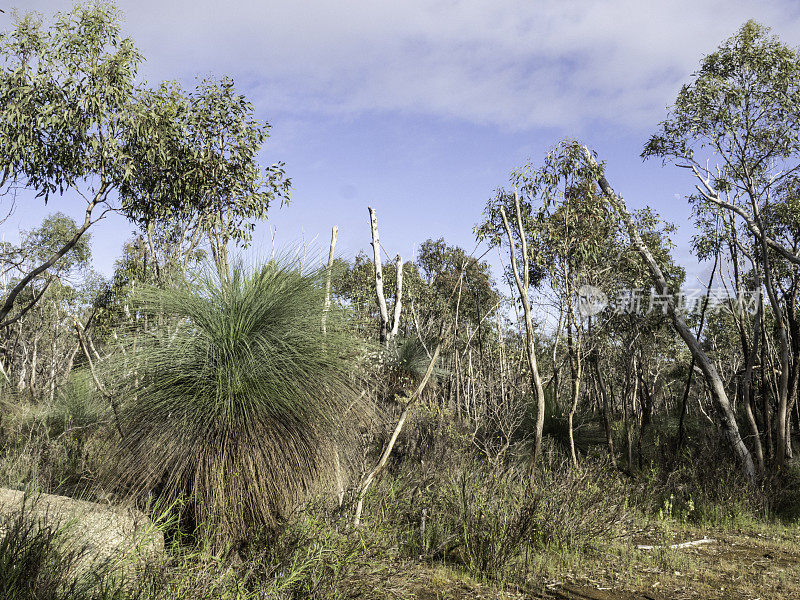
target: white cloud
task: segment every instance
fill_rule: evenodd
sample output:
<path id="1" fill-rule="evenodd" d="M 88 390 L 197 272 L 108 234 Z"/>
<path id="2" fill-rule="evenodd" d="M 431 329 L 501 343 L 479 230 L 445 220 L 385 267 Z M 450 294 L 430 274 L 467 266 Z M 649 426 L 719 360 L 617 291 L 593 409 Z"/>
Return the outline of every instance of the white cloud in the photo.
<path id="1" fill-rule="evenodd" d="M 751 17 L 770 25 L 790 44 L 800 43 L 800 17 L 792 3 L 746 1 L 549 0 L 544 2 L 490 1 L 406 1 L 282 2 L 186 0 L 120 0 L 127 15 L 126 27 L 149 59 L 145 70 L 152 79 L 231 74 L 244 85 L 257 104 L 270 111 L 348 115 L 377 110 L 410 112 L 515 129 L 553 127 L 576 133 L 597 121 L 633 129 L 652 127 L 701 58 Z M 46 12 L 70 7 L 71 1 L 28 0 L 26 5 Z"/>

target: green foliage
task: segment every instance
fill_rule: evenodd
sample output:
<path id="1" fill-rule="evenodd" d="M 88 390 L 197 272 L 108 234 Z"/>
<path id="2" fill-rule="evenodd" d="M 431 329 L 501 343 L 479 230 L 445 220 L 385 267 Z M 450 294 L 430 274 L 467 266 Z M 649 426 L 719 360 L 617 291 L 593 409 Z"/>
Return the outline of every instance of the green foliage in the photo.
<path id="1" fill-rule="evenodd" d="M 169 240 L 179 250 L 168 254 L 184 263 L 206 237 L 219 264 L 226 268 L 228 242 L 248 244 L 256 220 L 264 218 L 274 198 L 288 199 L 290 184 L 280 162 L 265 170 L 256 161 L 270 126 L 253 118 L 253 107 L 226 78 L 217 83 L 204 81 L 189 95 L 171 83 L 149 90 L 136 82 L 137 67 L 143 59 L 130 39 L 122 36 L 119 10 L 101 1 L 57 14 L 49 28 L 36 13 L 16 18 L 14 29 L 0 33 L 0 189 L 9 182 L 32 189 L 47 202 L 51 194 L 72 188 L 85 198 L 87 207 L 84 224 L 73 232 L 78 238 L 99 219 L 99 211 L 118 210 L 153 237 Z M 57 261 L 72 242 L 67 241 L 39 260 L 45 270 L 49 260 Z M 21 290 L 14 288 L 0 311 L 0 321 L 8 314 Z"/>
<path id="2" fill-rule="evenodd" d="M 140 310 L 163 315 L 172 325 L 139 342 L 134 364 L 117 363 L 127 390 L 121 417 L 125 437 L 116 456 L 119 484 L 140 493 L 155 490 L 171 500 L 186 495 L 197 519 L 221 526 L 223 534 L 236 540 L 246 539 L 259 526 L 272 526 L 333 471 L 336 447 L 347 448 L 346 441 L 355 431 L 361 415 L 350 378 L 355 352 L 349 333 L 337 324 L 335 311 L 329 315 L 326 337 L 320 332 L 323 303 L 322 273 L 302 274 L 292 267 L 273 262 L 251 270 L 237 263 L 223 279 L 207 273 L 182 288 L 144 291 L 140 297 Z"/>
<path id="3" fill-rule="evenodd" d="M 89 433 L 88 429 L 96 428 L 108 420 L 110 411 L 108 401 L 97 392 L 88 370 L 76 370 L 71 373 L 69 380 L 58 393 L 52 406 L 48 407 L 44 415 L 50 437 L 56 437 L 72 430 L 81 431 L 85 434 Z"/>
<path id="4" fill-rule="evenodd" d="M 43 262 L 59 249 L 68 240 L 74 236 L 78 226 L 72 218 L 60 212 L 47 215 L 38 228 L 23 232 L 21 247 L 19 252 L 27 261 Z M 86 234 L 70 250 L 65 259 L 60 262 L 58 270 L 62 272 L 68 272 L 73 269 L 86 268 L 91 258 L 90 235 Z"/>
<path id="5" fill-rule="evenodd" d="M 785 44 L 766 27 L 752 20 L 744 24 L 736 34 L 703 59 L 691 82 L 683 86 L 666 119 L 644 147 L 642 157 L 658 157 L 692 168 L 697 176 L 703 178 L 735 208 L 750 216 L 758 225 L 788 248 L 794 247 L 798 211 L 795 200 L 800 159 L 800 51 Z M 707 201 L 702 194 L 689 197 L 698 216 L 698 226 L 704 232 L 694 240 L 699 257 L 705 258 L 720 241 L 719 206 Z M 706 158 L 718 162 L 715 168 L 708 169 Z M 725 235 L 731 235 L 726 222 Z"/>
<path id="6" fill-rule="evenodd" d="M 602 163 L 595 168 L 587 163 L 580 142 L 565 139 L 550 151 L 539 166 L 529 163 L 511 173 L 510 181 L 513 190 L 500 189 L 488 202 L 484 210 L 484 221 L 475 227 L 476 236 L 495 245 L 507 244 L 506 235 L 500 216 L 500 208 L 504 207 L 509 219 L 516 218 L 514 199 L 516 193 L 520 200 L 521 215 L 529 253 L 532 285 L 557 289 L 571 282 L 571 290 L 577 289 L 576 283 L 585 281 L 613 293 L 615 287 L 609 284 L 623 279 L 631 287 L 639 287 L 650 279 L 647 269 L 638 255 L 629 245 L 621 229 L 619 219 L 597 188 L 596 182 L 605 170 Z M 682 279 L 683 271 L 671 262 L 669 234 L 675 230 L 673 226 L 663 223 L 655 212 L 649 207 L 635 214 L 635 220 L 644 240 L 669 279 Z M 521 249 L 518 230 L 512 226 L 518 253 Z M 641 276 L 639 281 L 632 281 L 626 272 Z"/>
<path id="7" fill-rule="evenodd" d="M 491 275 L 489 265 L 468 254 L 464 249 L 447 244 L 443 238 L 435 240 L 430 239 L 421 243 L 415 263 L 423 280 L 427 284 L 425 293 L 420 293 L 417 301 L 423 320 L 432 320 L 439 319 L 443 313 L 455 314 L 458 308 L 459 321 L 469 323 L 474 327 L 489 328 L 483 321 L 497 311 L 500 298 Z M 452 293 L 460 287 L 460 293 Z"/>
<path id="8" fill-rule="evenodd" d="M 394 536 L 401 551 L 408 556 L 457 565 L 478 578 L 502 580 L 510 576 L 524 574 L 530 556 L 560 551 L 583 552 L 595 547 L 626 525 L 630 518 L 625 486 L 618 475 L 601 462 L 589 461 L 579 470 L 573 469 L 559 451 L 549 448 L 537 472 L 533 483 L 517 466 L 497 467 L 477 457 L 473 449 L 465 446 L 463 437 L 439 434 L 445 439 L 427 445 L 427 451 L 416 451 L 397 467 L 392 477 L 378 483 L 368 498 L 368 513 L 375 516 L 371 526 Z M 444 455 L 439 453 L 443 442 L 446 447 Z"/>
<path id="9" fill-rule="evenodd" d="M 127 151 L 140 158 L 134 175 L 121 189 L 122 206 L 125 213 L 145 230 L 154 224 L 169 228 L 191 247 L 191 237 L 200 231 L 210 237 L 215 255 L 223 255 L 229 241 L 245 245 L 251 241 L 254 221 L 264 219 L 273 200 L 288 201 L 291 184 L 280 162 L 264 170 L 259 164 L 258 154 L 267 138 L 270 126 L 255 119 L 253 105 L 242 95 L 236 92 L 232 80 L 224 78 L 218 82 L 203 80 L 192 93 L 186 93 L 173 83 L 145 92 L 137 99 L 136 110 L 142 117 L 133 136 L 126 140 Z"/>
<path id="10" fill-rule="evenodd" d="M 491 328 L 488 318 L 496 313 L 501 299 L 491 275 L 488 263 L 477 260 L 460 247 L 448 245 L 443 239 L 429 239 L 421 244 L 416 259 L 405 263 L 403 270 L 403 310 L 399 331 L 410 338 L 418 327 L 427 343 L 435 344 L 434 335 L 442 318 L 453 318 L 458 307 L 459 324 L 472 329 L 481 326 L 481 335 L 475 337 L 477 342 L 490 334 Z M 358 327 L 370 333 L 378 320 L 378 316 L 372 259 L 361 251 L 349 262 L 338 259 L 334 265 L 333 290 L 334 296 L 350 309 Z M 393 260 L 382 265 L 387 304 L 392 305 L 396 286 L 396 265 Z"/>
<path id="11" fill-rule="evenodd" d="M 79 185 L 87 178 L 101 174 L 107 184 L 118 185 L 132 174 L 134 159 L 124 151 L 122 141 L 132 126 L 131 100 L 135 92 L 136 70 L 142 58 L 129 38 L 122 37 L 117 9 L 103 3 L 96 3 L 85 7 L 77 6 L 72 12 L 58 14 L 52 27 L 46 28 L 40 15 L 28 14 L 17 19 L 13 30 L 0 34 L 0 173 L 12 179 L 22 179 L 22 183 L 48 199 L 49 195 Z"/>
<path id="12" fill-rule="evenodd" d="M 666 448 L 659 448 L 658 443 L 650 443 L 653 449 L 650 466 L 642 472 L 635 490 L 631 495 L 631 501 L 645 513 L 663 519 L 705 527 L 734 529 L 745 527 L 769 517 L 772 510 L 770 495 L 782 496 L 778 488 L 770 492 L 766 487 L 754 487 L 747 482 L 731 458 L 726 455 L 725 442 L 720 433 L 705 431 L 705 424 L 692 417 L 686 417 L 687 434 L 694 442 L 683 451 L 687 454 L 676 468 L 670 468 L 665 459 Z"/>
<path id="13" fill-rule="evenodd" d="M 78 230 L 78 226 L 72 218 L 59 212 L 46 216 L 38 227 L 20 232 L 20 241 L 17 246 L 7 242 L 0 242 L 0 257 L 3 272 L 9 277 L 8 283 L 11 287 L 24 275 L 51 256 L 69 240 L 73 237 Z M 25 297 L 29 298 L 41 290 L 43 285 L 55 277 L 63 281 L 80 272 L 88 269 L 91 259 L 90 234 L 86 233 L 77 242 L 52 269 L 35 279 Z"/>
<path id="14" fill-rule="evenodd" d="M 340 531 L 335 522 L 329 522 L 322 518 L 322 511 L 317 510 L 299 516 L 294 522 L 287 524 L 279 534 L 265 542 L 263 550 L 250 558 L 255 581 L 261 585 L 254 586 L 263 597 L 295 599 L 318 598 L 344 598 L 357 596 L 366 591 L 359 588 L 366 583 L 370 592 L 380 587 L 375 576 L 385 567 L 379 564 L 371 564 L 375 557 L 364 548 L 367 542 L 359 533 L 347 535 Z"/>
<path id="15" fill-rule="evenodd" d="M 788 174 L 797 166 L 779 163 L 796 155 L 800 148 L 800 53 L 784 44 L 765 27 L 751 20 L 744 24 L 736 34 L 704 58 L 692 82 L 683 86 L 667 120 L 662 123 L 660 132 L 652 137 L 644 149 L 643 157 L 658 156 L 666 158 L 693 158 L 696 150 L 706 148 L 727 158 L 715 183 L 716 188 L 724 191 L 751 178 L 760 181 L 768 179 L 770 172 Z"/>

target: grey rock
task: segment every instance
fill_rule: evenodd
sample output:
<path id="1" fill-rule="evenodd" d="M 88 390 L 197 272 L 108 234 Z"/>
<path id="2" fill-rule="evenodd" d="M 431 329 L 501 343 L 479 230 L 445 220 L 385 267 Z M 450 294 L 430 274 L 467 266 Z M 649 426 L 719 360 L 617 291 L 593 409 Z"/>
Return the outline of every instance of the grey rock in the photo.
<path id="1" fill-rule="evenodd" d="M 84 567 L 101 561 L 127 569 L 159 557 L 164 551 L 164 532 L 153 526 L 147 516 L 135 509 L 77 500 L 67 497 L 47 494 L 27 495 L 22 491 L 0 488 L 0 516 L 11 517 L 24 508 L 28 515 L 39 523 L 55 528 L 66 527 L 69 543 L 82 550 Z M 4 531 L 0 530 L 0 538 L 4 535 Z"/>

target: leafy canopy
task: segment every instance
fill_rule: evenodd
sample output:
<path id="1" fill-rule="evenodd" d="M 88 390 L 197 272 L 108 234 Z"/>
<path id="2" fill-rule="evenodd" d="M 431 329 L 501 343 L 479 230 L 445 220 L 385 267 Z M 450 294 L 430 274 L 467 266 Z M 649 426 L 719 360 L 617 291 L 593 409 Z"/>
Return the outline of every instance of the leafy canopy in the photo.
<path id="1" fill-rule="evenodd" d="M 15 28 L 0 35 L 0 182 L 14 181 L 36 191 L 47 200 L 53 192 L 61 193 L 91 180 L 102 186 L 117 187 L 132 176 L 137 159 L 126 151 L 125 142 L 135 128 L 138 115 L 132 111 L 137 67 L 143 59 L 130 39 L 121 35 L 118 11 L 109 5 L 98 3 L 86 7 L 78 6 L 71 12 L 59 14 L 51 27 L 46 28 L 40 15 L 30 13 L 17 19 Z"/>
<path id="2" fill-rule="evenodd" d="M 714 52 L 705 57 L 690 83 L 683 86 L 667 118 L 645 146 L 642 156 L 646 158 L 656 156 L 681 162 L 704 162 L 707 154 L 716 153 L 721 159 L 720 169 L 714 176 L 715 189 L 725 191 L 737 186 L 751 193 L 758 193 L 760 188 L 795 174 L 800 166 L 800 51 L 785 45 L 765 27 L 752 20 L 744 24 L 735 36 L 727 40 Z"/>

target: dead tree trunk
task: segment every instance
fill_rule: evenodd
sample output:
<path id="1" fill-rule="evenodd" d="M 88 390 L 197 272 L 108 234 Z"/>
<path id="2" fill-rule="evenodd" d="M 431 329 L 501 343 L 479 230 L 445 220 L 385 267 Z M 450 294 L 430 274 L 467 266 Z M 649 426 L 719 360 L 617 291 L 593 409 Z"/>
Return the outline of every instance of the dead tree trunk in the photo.
<path id="1" fill-rule="evenodd" d="M 398 333 L 402 307 L 403 265 L 403 261 L 399 253 L 397 254 L 395 259 L 396 263 L 396 289 L 391 328 L 389 331 L 389 340 L 394 339 Z"/>
<path id="2" fill-rule="evenodd" d="M 325 297 L 324 304 L 324 309 L 322 317 L 322 327 L 323 335 L 326 334 L 326 328 L 327 316 L 330 308 L 331 300 L 332 268 L 333 268 L 334 256 L 338 232 L 338 226 L 334 225 L 332 228 L 329 254 L 326 273 Z"/>
<path id="3" fill-rule="evenodd" d="M 379 341 L 386 346 L 398 333 L 402 304 L 403 262 L 399 253 L 395 258 L 397 270 L 395 302 L 394 306 L 392 323 L 389 322 L 388 310 L 385 298 L 379 236 L 376 213 L 373 208 L 368 207 L 371 225 L 374 266 L 374 275 L 376 287 L 376 297 L 379 309 L 380 320 Z"/>
<path id="4" fill-rule="evenodd" d="M 376 212 L 373 208 L 368 207 L 370 216 L 374 265 L 374 275 L 377 301 L 379 309 L 380 322 L 379 339 L 382 344 L 387 344 L 389 335 L 388 324 L 388 312 L 385 298 L 383 282 L 382 263 L 380 251 L 380 244 Z"/>

